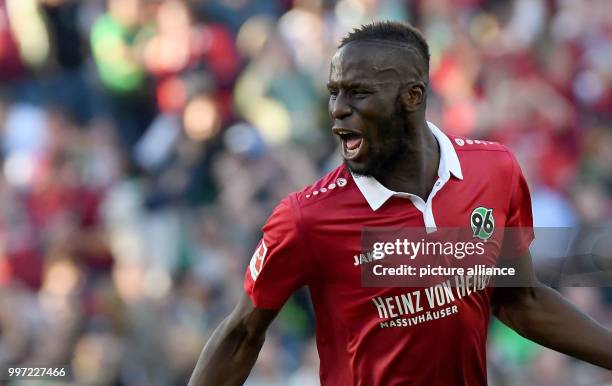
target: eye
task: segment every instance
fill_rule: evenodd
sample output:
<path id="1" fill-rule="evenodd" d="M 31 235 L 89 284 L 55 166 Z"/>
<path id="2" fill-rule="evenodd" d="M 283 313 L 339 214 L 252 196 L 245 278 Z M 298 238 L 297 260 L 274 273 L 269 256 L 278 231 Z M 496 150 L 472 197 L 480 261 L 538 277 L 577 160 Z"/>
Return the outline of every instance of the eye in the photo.
<path id="1" fill-rule="evenodd" d="M 334 99 L 336 98 L 338 94 L 338 90 L 334 88 L 328 88 L 330 96 L 330 98 Z"/>
<path id="2" fill-rule="evenodd" d="M 362 99 L 366 97 L 371 94 L 371 92 L 367 90 L 361 89 L 355 89 L 350 91 L 350 96 L 357 99 Z"/>

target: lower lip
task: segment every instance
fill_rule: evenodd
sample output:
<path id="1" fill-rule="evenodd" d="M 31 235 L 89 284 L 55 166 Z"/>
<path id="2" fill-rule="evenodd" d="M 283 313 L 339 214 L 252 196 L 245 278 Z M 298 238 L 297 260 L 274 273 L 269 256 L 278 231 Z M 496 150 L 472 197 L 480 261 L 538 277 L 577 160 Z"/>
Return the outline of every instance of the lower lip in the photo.
<path id="1" fill-rule="evenodd" d="M 361 155 L 365 142 L 363 138 L 359 138 L 358 140 L 352 140 L 351 143 L 350 150 L 346 141 L 342 141 L 342 145 L 343 157 L 348 160 L 355 161 L 359 159 Z"/>

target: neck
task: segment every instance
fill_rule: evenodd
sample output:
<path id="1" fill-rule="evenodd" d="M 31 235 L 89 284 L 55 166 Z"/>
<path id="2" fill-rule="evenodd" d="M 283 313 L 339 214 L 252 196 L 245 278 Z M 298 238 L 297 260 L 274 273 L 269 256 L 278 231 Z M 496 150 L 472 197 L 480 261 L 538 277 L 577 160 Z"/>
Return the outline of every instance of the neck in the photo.
<path id="1" fill-rule="evenodd" d="M 376 176 L 378 181 L 390 190 L 415 194 L 426 200 L 433 187 L 436 179 L 440 158 L 440 151 L 438 143 L 424 119 L 413 125 L 409 132 L 414 133 L 409 146 L 405 153 L 395 165 L 392 169 L 387 171 L 384 176 Z"/>

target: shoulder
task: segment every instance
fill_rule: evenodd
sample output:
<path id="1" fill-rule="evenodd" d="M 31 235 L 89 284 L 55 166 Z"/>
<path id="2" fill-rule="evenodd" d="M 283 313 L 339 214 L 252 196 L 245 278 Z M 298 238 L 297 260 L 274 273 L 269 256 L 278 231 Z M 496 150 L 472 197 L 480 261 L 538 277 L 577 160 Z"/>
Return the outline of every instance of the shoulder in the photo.
<path id="1" fill-rule="evenodd" d="M 461 136 L 449 135 L 447 134 L 457 152 L 505 152 L 509 151 L 507 147 L 497 142 L 485 140 L 472 139 Z"/>
<path id="2" fill-rule="evenodd" d="M 492 141 L 472 139 L 460 136 L 448 135 L 449 138 L 457 154 L 463 170 L 474 171 L 481 173 L 488 171 L 494 172 L 496 174 L 500 173 L 504 174 L 508 173 L 512 175 L 518 167 L 518 163 L 512 151 L 506 146 L 500 143 Z"/>
<path id="3" fill-rule="evenodd" d="M 304 187 L 300 190 L 288 194 L 279 204 L 276 211 L 279 209 L 284 209 L 284 211 L 292 211 L 294 215 L 298 215 L 305 211 L 309 211 L 316 208 L 319 210 L 321 206 L 332 205 L 354 184 L 353 177 L 344 165 L 340 165 L 311 184 Z"/>
<path id="4" fill-rule="evenodd" d="M 339 198 L 346 189 L 345 189 L 352 181 L 352 177 L 344 165 L 340 165 L 313 183 L 304 187 L 299 191 L 291 194 L 296 205 L 301 208 L 309 207 L 318 203 L 325 202 Z"/>
<path id="5" fill-rule="evenodd" d="M 305 222 L 311 223 L 312 218 L 320 218 L 322 214 L 332 212 L 332 209 L 338 204 L 338 200 L 348 189 L 350 184 L 354 184 L 352 176 L 346 169 L 344 165 L 340 165 L 313 183 L 302 188 L 301 190 L 290 193 L 281 200 L 272 213 L 264 225 L 264 229 L 293 227 L 303 230 Z M 305 221 L 307 217 L 310 221 Z"/>

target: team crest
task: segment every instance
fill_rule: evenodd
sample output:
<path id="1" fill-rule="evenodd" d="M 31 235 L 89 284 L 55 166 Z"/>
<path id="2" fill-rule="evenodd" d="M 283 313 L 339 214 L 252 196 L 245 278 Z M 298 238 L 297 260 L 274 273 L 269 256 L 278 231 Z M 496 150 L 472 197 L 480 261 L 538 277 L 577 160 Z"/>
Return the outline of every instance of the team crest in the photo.
<path id="1" fill-rule="evenodd" d="M 473 237 L 477 237 L 481 239 L 486 241 L 491 237 L 494 231 L 494 224 L 493 209 L 482 207 L 476 207 L 472 212 L 470 216 L 470 222 L 473 233 Z"/>
<path id="2" fill-rule="evenodd" d="M 256 280 L 263 266 L 264 260 L 267 253 L 267 248 L 263 239 L 262 240 L 258 247 L 255 251 L 252 257 L 249 265 L 250 269 L 251 277 L 252 275 L 253 280 Z"/>

